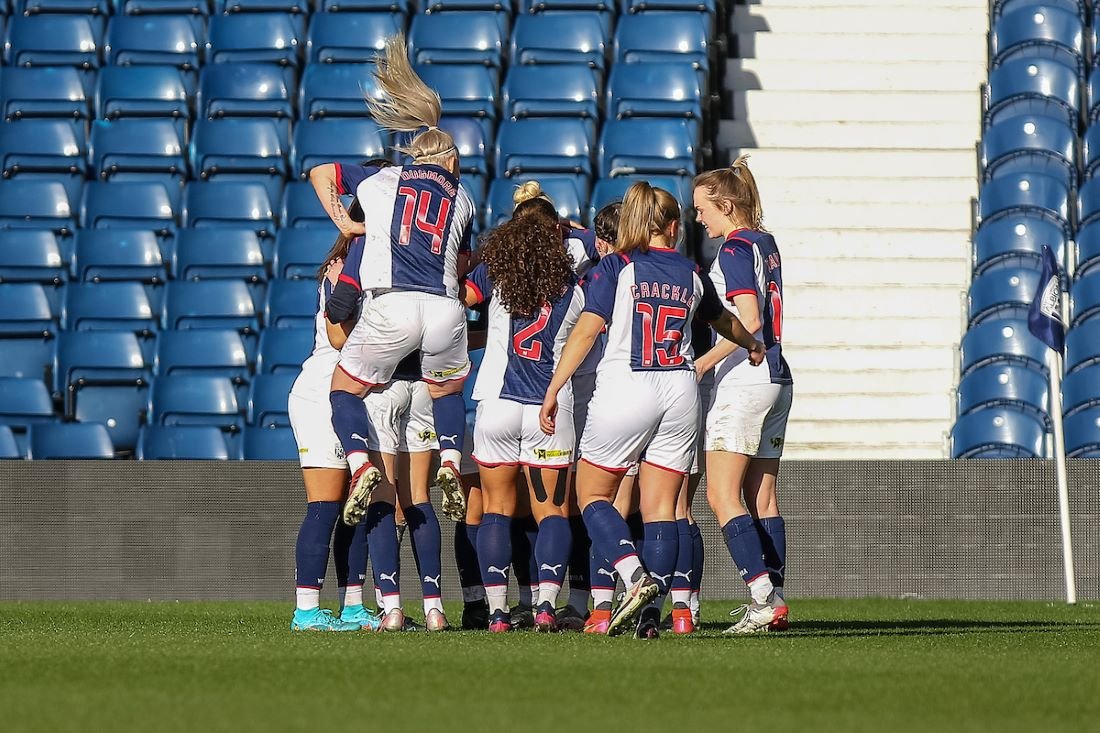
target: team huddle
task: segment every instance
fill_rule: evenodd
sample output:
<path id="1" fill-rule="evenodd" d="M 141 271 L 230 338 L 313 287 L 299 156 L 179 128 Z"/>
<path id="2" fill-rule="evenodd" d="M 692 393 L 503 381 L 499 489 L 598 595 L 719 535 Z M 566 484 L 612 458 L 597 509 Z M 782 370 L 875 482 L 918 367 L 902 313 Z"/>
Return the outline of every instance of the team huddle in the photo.
<path id="1" fill-rule="evenodd" d="M 517 187 L 511 218 L 485 235 L 475 253 L 469 244 L 475 205 L 459 184 L 459 155 L 451 136 L 439 128 L 440 101 L 409 66 L 402 38 L 390 39 L 375 72 L 384 97 L 368 104 L 377 123 L 409 140 L 398 148 L 412 163 L 327 164 L 312 169 L 309 180 L 341 234 L 320 269 L 315 346 L 290 394 L 290 413 L 306 485 L 308 508 L 297 539 L 295 630 L 403 630 L 417 627 L 405 616 L 400 592 L 399 527 L 407 528 L 422 588 L 426 630 L 450 629 L 441 600 L 441 528 L 429 496 L 432 485 L 442 493 L 442 512 L 456 522 L 454 551 L 464 602 L 462 628 L 500 632 L 526 628 L 656 637 L 663 626 L 684 635 L 697 627 L 704 545 L 689 508 L 701 475 L 733 559 L 752 596 L 729 633 L 786 629 L 789 610 L 782 594 L 786 533 L 776 500 L 776 480 L 792 393 L 792 377 L 781 352 L 782 266 L 774 239 L 763 228 L 758 191 L 745 161 L 695 177 L 692 204 L 708 235 L 725 240 L 708 274 L 676 250 L 682 235 L 680 206 L 673 194 L 640 181 L 596 216 L 592 230 L 563 220 L 534 180 Z M 340 591 L 340 614 L 319 607 L 331 547 Z M 369 549 L 378 613 L 363 604 Z M 484 329 L 468 330 L 467 309 L 479 309 Z M 508 586 L 514 574 L 520 602 L 509 608 Z M 477 408 L 469 426 L 464 386 Z M 475 376 L 470 355 L 484 351 Z M 671 594 L 671 612 L 662 623 L 662 608 Z M 568 600 L 558 603 L 567 578 Z"/>

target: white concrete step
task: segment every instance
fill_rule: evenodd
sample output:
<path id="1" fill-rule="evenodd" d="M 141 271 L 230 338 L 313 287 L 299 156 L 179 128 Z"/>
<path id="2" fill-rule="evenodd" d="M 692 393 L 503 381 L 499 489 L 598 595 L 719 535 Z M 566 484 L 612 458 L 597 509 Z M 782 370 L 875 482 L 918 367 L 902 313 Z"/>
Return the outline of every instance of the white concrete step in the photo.
<path id="1" fill-rule="evenodd" d="M 793 415 L 788 425 L 787 444 L 812 444 L 855 445 L 902 444 L 909 441 L 918 442 L 929 446 L 942 444 L 943 434 L 951 429 L 949 423 L 941 419 L 926 420 L 890 418 L 870 420 L 849 419 L 820 421 L 816 420 L 795 419 Z M 797 405 L 797 393 L 794 398 Z"/>
<path id="2" fill-rule="evenodd" d="M 844 315 L 838 311 L 850 311 L 864 306 L 841 300 L 838 305 L 821 305 L 822 309 L 833 314 L 824 318 L 813 312 L 794 311 L 789 293 L 807 286 L 793 284 L 787 287 L 786 319 L 783 325 L 783 339 L 786 347 L 792 348 L 791 359 L 798 355 L 798 344 L 851 348 L 852 369 L 863 370 L 861 351 L 870 348 L 899 348 L 914 344 L 926 344 L 948 349 L 959 340 L 963 325 L 961 309 L 958 305 L 953 311 L 932 316 L 917 312 L 911 315 L 885 318 L 871 318 L 858 313 Z M 945 358 L 943 365 L 950 362 Z M 903 291 L 909 288 L 898 288 Z"/>
<path id="3" fill-rule="evenodd" d="M 830 229 L 845 227 L 855 229 L 878 229 L 890 227 L 961 232 L 968 231 L 971 223 L 971 211 L 966 199 L 953 203 L 927 203 L 915 202 L 906 204 L 888 203 L 859 204 L 855 203 L 816 203 L 808 202 L 801 204 L 780 201 L 768 203 L 766 224 L 771 221 L 781 222 L 800 221 L 803 227 Z"/>
<path id="4" fill-rule="evenodd" d="M 838 258 L 883 258 L 905 260 L 950 258 L 958 261 L 970 257 L 969 232 L 959 232 L 886 229 L 875 231 L 841 228 L 830 230 L 796 228 L 792 222 L 769 221 L 768 225 L 775 237 L 784 258 L 830 256 Z M 765 203 L 766 219 L 769 210 Z"/>
<path id="5" fill-rule="evenodd" d="M 732 35 L 736 43 L 731 50 L 739 57 L 778 60 L 808 60 L 816 63 L 832 61 L 867 62 L 901 62 L 906 61 L 987 63 L 988 51 L 984 34 L 949 34 L 933 36 L 898 33 L 853 33 L 835 34 L 807 32 L 803 33 L 739 33 Z"/>
<path id="6" fill-rule="evenodd" d="M 805 90 L 896 91 L 976 91 L 987 77 L 986 64 L 980 61 L 965 62 L 955 61 L 933 62 L 884 62 L 872 64 L 845 60 L 807 63 L 799 60 L 774 59 L 732 58 L 727 60 L 724 81 L 726 88 L 733 90 L 759 89 L 800 91 Z"/>
<path id="7" fill-rule="evenodd" d="M 932 12 L 920 7 L 845 7 L 841 6 L 765 7 L 734 6 L 730 19 L 730 31 L 736 33 L 750 32 L 844 34 L 872 32 L 933 35 L 938 38 L 953 34 L 984 34 L 989 27 L 988 7 L 975 3 L 968 7 L 940 8 Z"/>
<path id="8" fill-rule="evenodd" d="M 950 420 L 953 416 L 949 394 L 878 394 L 874 395 L 854 394 L 809 394 L 799 394 L 792 403 L 791 415 L 792 419 L 796 416 L 799 421 L 823 420 L 841 422 L 897 419 L 903 416 L 906 420 L 919 421 Z"/>
<path id="9" fill-rule="evenodd" d="M 904 286 L 915 285 L 953 285 L 964 291 L 970 283 L 970 268 L 957 260 L 858 258 L 837 259 L 823 252 L 815 257 L 792 256 L 787 249 L 783 254 L 783 274 L 786 282 L 811 282 L 829 284 L 839 287 L 861 288 L 869 282 L 880 285 L 895 284 Z"/>
<path id="10" fill-rule="evenodd" d="M 948 457 L 942 446 L 942 441 L 936 442 L 919 443 L 908 440 L 900 443 L 860 442 L 856 443 L 846 440 L 834 443 L 826 442 L 804 442 L 798 439 L 798 427 L 793 430 L 789 425 L 783 460 L 920 460 L 939 459 Z M 782 471 L 779 479 L 782 486 Z"/>
<path id="11" fill-rule="evenodd" d="M 953 368 L 870 371 L 859 369 L 835 370 L 824 370 L 810 369 L 802 365 L 794 372 L 796 393 L 799 397 L 804 394 L 928 394 L 935 385 L 947 391 L 953 387 L 955 376 Z"/>
<path id="12" fill-rule="evenodd" d="M 766 178 L 835 178 L 839 173 L 847 177 L 884 179 L 892 181 L 902 178 L 930 178 L 968 176 L 976 169 L 974 149 L 946 150 L 900 149 L 894 150 L 840 149 L 810 150 L 779 147 L 735 148 L 729 150 L 728 161 L 732 162 L 741 153 L 752 153 L 750 164 L 754 174 Z"/>
<path id="13" fill-rule="evenodd" d="M 866 284 L 857 292 L 839 292 L 829 284 L 802 283 L 788 276 L 784 284 L 784 307 L 790 327 L 801 317 L 839 319 L 830 330 L 854 329 L 860 321 L 872 322 L 876 320 L 944 318 L 953 317 L 960 312 L 960 287 L 953 285 L 934 286 L 929 285 L 900 288 L 892 285 Z M 815 340 L 821 343 L 829 343 L 830 333 L 820 333 Z M 916 334 L 899 334 L 899 338 L 914 340 L 917 344 Z"/>
<path id="14" fill-rule="evenodd" d="M 751 120 L 757 127 L 763 122 L 822 121 L 936 123 L 970 124 L 977 131 L 981 117 L 979 93 L 975 90 L 960 92 L 882 92 L 750 90 L 742 92 L 732 92 L 734 119 Z M 923 147 L 917 139 L 910 147 Z M 972 141 L 960 141 L 960 148 Z"/>
<path id="15" fill-rule="evenodd" d="M 777 121 L 766 124 L 742 119 L 721 121 L 718 133 L 719 148 L 768 146 L 815 149 L 830 148 L 850 149 L 855 142 L 864 149 L 888 149 L 920 147 L 927 149 L 972 150 L 980 134 L 980 124 L 967 122 L 942 122 L 933 124 L 907 121 L 897 122 L 833 120 Z"/>
<path id="16" fill-rule="evenodd" d="M 786 338 L 783 350 L 797 381 L 801 369 L 863 372 L 891 372 L 911 370 L 955 370 L 955 350 L 938 339 L 928 344 L 915 343 L 910 340 L 900 346 L 870 346 L 828 345 L 819 340 L 804 345 Z M 957 344 L 960 336 L 955 336 L 953 344 Z"/>
<path id="17" fill-rule="evenodd" d="M 837 177 L 819 178 L 766 177 L 756 173 L 754 157 L 750 161 L 766 212 L 772 202 L 787 201 L 796 203 L 811 202 L 863 203 L 910 203 L 917 201 L 932 203 L 947 203 L 960 204 L 977 195 L 978 189 L 976 177 L 936 178 L 917 179 L 905 177 L 888 182 L 877 179 L 843 177 L 844 171 L 836 172 Z"/>

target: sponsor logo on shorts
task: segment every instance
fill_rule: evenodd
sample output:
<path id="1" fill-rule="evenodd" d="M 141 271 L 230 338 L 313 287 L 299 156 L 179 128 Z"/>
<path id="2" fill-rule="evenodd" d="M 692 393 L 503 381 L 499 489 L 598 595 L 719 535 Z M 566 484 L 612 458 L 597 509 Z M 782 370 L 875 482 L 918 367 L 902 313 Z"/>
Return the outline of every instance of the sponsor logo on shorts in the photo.
<path id="1" fill-rule="evenodd" d="M 554 449 L 550 450 L 544 449 L 533 449 L 532 452 L 538 460 L 546 460 L 556 458 L 569 458 L 572 454 L 572 449 Z"/>
<path id="2" fill-rule="evenodd" d="M 435 440 L 437 436 L 434 430 L 426 428 L 426 429 L 420 431 L 417 435 L 418 439 L 425 442 L 429 442 Z"/>
<path id="3" fill-rule="evenodd" d="M 429 374 L 431 377 L 439 379 L 453 376 L 462 372 L 467 368 L 467 364 L 460 365 L 461 366 L 446 370 L 429 370 Z"/>
<path id="4" fill-rule="evenodd" d="M 298 449 L 298 451 L 300 455 L 304 455 L 308 454 L 309 450 L 307 447 L 303 447 Z"/>
<path id="5" fill-rule="evenodd" d="M 774 437 L 770 440 L 772 448 L 777 449 L 782 447 L 784 443 L 784 437 Z"/>

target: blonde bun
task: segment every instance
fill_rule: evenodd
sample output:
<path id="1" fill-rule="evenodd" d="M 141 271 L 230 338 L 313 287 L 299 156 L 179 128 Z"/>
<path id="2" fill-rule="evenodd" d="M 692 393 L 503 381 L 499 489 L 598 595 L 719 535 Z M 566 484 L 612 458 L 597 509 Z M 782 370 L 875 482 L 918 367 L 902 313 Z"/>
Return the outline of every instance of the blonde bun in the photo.
<path id="1" fill-rule="evenodd" d="M 516 207 L 525 202 L 539 197 L 548 198 L 543 193 L 540 185 L 538 181 L 531 180 L 523 183 L 517 187 L 513 194 L 513 202 Z"/>

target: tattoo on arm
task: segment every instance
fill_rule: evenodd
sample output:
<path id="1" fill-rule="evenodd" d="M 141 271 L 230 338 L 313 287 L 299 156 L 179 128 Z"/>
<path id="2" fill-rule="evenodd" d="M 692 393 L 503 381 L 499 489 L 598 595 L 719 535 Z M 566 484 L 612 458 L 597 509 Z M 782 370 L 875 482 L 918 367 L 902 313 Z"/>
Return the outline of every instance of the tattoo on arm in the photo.
<path id="1" fill-rule="evenodd" d="M 329 197 L 333 218 L 339 229 L 343 229 L 348 222 L 348 217 L 341 200 L 335 183 L 329 182 Z"/>

